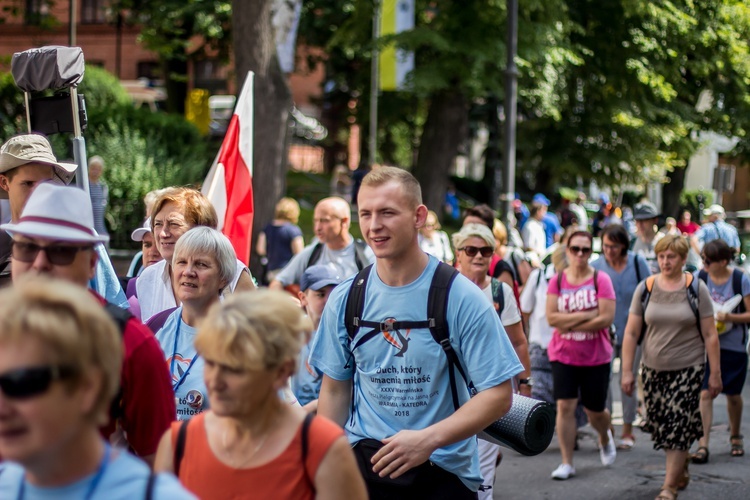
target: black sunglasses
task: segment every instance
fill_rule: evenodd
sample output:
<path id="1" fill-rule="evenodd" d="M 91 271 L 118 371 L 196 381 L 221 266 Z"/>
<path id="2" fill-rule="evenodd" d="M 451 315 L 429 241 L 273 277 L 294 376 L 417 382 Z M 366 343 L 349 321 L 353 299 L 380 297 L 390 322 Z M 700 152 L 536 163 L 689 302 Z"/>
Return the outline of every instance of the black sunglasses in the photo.
<path id="1" fill-rule="evenodd" d="M 47 391 L 53 381 L 60 380 L 73 376 L 76 372 L 72 367 L 56 366 L 45 366 L 43 367 L 34 367 L 17 369 L 0 375 L 0 389 L 6 397 L 16 399 L 24 399 L 33 397 L 42 394 Z"/>
<path id="2" fill-rule="evenodd" d="M 569 249 L 573 254 L 578 254 L 587 255 L 591 253 L 592 249 L 592 247 L 588 247 L 570 246 Z"/>
<path id="3" fill-rule="evenodd" d="M 490 246 L 480 247 L 470 246 L 466 246 L 458 249 L 458 251 L 462 251 L 466 253 L 467 256 L 471 257 L 475 257 L 479 251 L 481 253 L 482 257 L 486 258 L 491 256 L 493 252 L 493 248 Z"/>
<path id="4" fill-rule="evenodd" d="M 79 251 L 94 248 L 89 245 L 82 246 L 58 245 L 41 246 L 33 243 L 12 241 L 12 250 L 11 254 L 12 258 L 21 262 L 30 263 L 34 262 L 39 252 L 44 251 L 50 263 L 57 266 L 66 266 L 71 264 Z"/>

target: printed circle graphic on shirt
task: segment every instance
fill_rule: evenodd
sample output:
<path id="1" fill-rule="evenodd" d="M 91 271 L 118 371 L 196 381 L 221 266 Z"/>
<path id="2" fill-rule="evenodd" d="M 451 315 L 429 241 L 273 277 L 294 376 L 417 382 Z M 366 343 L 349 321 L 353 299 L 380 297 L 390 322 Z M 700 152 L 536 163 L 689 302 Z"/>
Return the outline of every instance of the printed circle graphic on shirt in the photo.
<path id="1" fill-rule="evenodd" d="M 405 335 L 400 332 L 401 331 L 392 329 L 391 325 L 397 321 L 391 317 L 386 319 L 382 322 L 390 327 L 390 328 L 381 332 L 385 341 L 400 351 L 394 356 L 402 358 L 408 349 L 409 339 L 408 337 L 411 330 L 407 330 Z"/>
<path id="2" fill-rule="evenodd" d="M 196 390 L 190 390 L 187 394 L 185 399 L 188 406 L 194 409 L 198 409 L 202 408 L 204 401 L 204 396 L 200 391 Z"/>

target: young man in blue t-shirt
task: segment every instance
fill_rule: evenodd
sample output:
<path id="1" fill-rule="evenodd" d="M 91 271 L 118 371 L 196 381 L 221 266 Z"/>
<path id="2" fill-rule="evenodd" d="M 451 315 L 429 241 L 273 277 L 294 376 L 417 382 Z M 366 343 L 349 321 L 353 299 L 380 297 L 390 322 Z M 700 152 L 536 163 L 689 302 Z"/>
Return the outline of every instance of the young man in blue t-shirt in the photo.
<path id="1" fill-rule="evenodd" d="M 345 323 L 346 302 L 354 277 L 334 289 L 323 313 L 319 330 L 311 345 L 310 364 L 324 373 L 317 412 L 344 426 L 358 458 L 371 498 L 398 498 L 413 495 L 423 498 L 474 498 L 481 483 L 475 435 L 508 411 L 512 401 L 511 377 L 523 371 L 494 309 L 479 288 L 462 276 L 457 276 L 451 286 L 446 308 L 446 320 L 450 344 L 477 394 L 471 398 L 467 385 L 455 369 L 455 388 L 461 408 L 454 409 L 447 355 L 433 338 L 428 328 L 377 331 L 365 342 L 361 342 L 370 328 L 361 328 L 350 343 Z M 365 176 L 359 192 L 358 209 L 362 234 L 377 258 L 365 288 L 362 320 L 382 323 L 426 320 L 429 289 L 438 261 L 424 253 L 418 246 L 418 230 L 424 225 L 428 210 L 422 203 L 420 185 L 410 173 L 398 168 L 382 167 Z"/>
<path id="2" fill-rule="evenodd" d="M 298 297 L 303 308 L 313 324 L 313 332 L 310 338 L 311 343 L 319 327 L 322 314 L 331 292 L 342 280 L 331 266 L 323 265 L 312 265 L 305 270 L 300 280 L 300 291 Z M 297 370 L 291 379 L 291 388 L 300 405 L 309 411 L 316 411 L 317 403 L 322 377 L 322 373 L 310 365 L 308 360 L 310 349 L 308 341 L 303 347 L 299 356 Z"/>

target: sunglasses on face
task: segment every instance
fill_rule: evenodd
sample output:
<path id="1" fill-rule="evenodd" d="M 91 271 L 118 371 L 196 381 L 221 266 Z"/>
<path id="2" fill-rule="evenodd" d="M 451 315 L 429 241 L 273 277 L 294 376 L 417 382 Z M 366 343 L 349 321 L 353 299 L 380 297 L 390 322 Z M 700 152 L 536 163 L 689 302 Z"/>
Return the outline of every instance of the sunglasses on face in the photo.
<path id="1" fill-rule="evenodd" d="M 46 392 L 53 381 L 60 380 L 71 377 L 76 371 L 69 367 L 46 366 L 40 367 L 23 368 L 10 371 L 0 375 L 0 389 L 6 397 L 16 399 L 25 399 L 40 395 Z"/>
<path id="2" fill-rule="evenodd" d="M 469 257 L 475 257 L 479 251 L 482 257 L 486 258 L 491 256 L 493 252 L 493 248 L 489 246 L 481 247 L 470 246 L 466 246 L 458 249 L 459 251 L 463 251 Z"/>
<path id="3" fill-rule="evenodd" d="M 44 251 L 50 263 L 57 266 L 66 266 L 71 264 L 75 259 L 78 252 L 84 250 L 92 248 L 91 246 L 80 246 L 58 245 L 41 246 L 33 243 L 12 241 L 12 250 L 11 254 L 12 258 L 21 262 L 30 263 L 35 261 L 39 252 Z"/>
<path id="4" fill-rule="evenodd" d="M 578 255 L 576 254 L 588 255 L 592 252 L 592 247 L 588 247 L 570 246 L 569 249 L 573 254 Z"/>

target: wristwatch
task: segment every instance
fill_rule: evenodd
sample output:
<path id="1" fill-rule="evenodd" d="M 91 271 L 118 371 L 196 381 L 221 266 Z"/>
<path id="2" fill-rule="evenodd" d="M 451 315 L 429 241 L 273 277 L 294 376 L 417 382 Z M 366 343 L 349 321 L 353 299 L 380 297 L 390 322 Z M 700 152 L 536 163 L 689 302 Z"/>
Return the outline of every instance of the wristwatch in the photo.
<path id="1" fill-rule="evenodd" d="M 518 382 L 519 385 L 526 385 L 530 386 L 532 385 L 531 380 L 530 378 L 522 378 L 524 379 L 519 379 Z"/>

